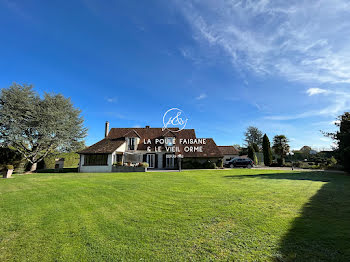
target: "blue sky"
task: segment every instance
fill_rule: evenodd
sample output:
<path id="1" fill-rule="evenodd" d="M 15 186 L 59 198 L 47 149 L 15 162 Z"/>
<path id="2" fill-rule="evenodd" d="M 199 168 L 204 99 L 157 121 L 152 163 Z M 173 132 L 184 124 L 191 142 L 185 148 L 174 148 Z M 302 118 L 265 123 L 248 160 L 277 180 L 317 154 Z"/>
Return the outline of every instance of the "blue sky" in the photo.
<path id="1" fill-rule="evenodd" d="M 109 120 L 112 127 L 145 126 L 161 127 L 163 112 L 172 107 L 181 108 L 189 118 L 187 127 L 196 129 L 197 137 L 213 137 L 218 145 L 242 144 L 244 129 L 250 125 L 256 126 L 269 135 L 271 141 L 275 134 L 285 134 L 290 140 L 291 148 L 309 145 L 315 148 L 329 148 L 332 142 L 321 134 L 320 130 L 329 131 L 334 130 L 334 121 L 337 116 L 350 109 L 350 3 L 344 0 L 322 1 L 242 1 L 198 0 L 108 1 L 92 0 L 70 1 L 21 1 L 0 0 L 0 88 L 6 88 L 13 82 L 34 84 L 37 91 L 61 93 L 71 98 L 74 104 L 81 109 L 89 132 L 87 139 L 88 146 L 104 137 L 104 121 Z"/>

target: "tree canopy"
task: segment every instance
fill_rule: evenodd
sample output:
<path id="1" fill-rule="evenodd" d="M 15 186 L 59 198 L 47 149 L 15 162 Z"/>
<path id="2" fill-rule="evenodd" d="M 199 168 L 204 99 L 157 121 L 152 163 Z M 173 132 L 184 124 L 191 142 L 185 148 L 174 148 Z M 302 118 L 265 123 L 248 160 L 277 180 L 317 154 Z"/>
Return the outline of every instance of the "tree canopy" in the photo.
<path id="1" fill-rule="evenodd" d="M 338 147 L 336 151 L 337 153 L 336 155 L 337 159 L 341 165 L 343 165 L 346 170 L 350 171 L 350 112 L 345 112 L 344 114 L 338 117 L 339 122 L 338 120 L 335 125 L 339 127 L 339 131 L 338 131 L 334 133 L 326 133 L 326 135 L 332 137 L 336 142 Z"/>
<path id="2" fill-rule="evenodd" d="M 259 147 L 263 146 L 262 145 L 262 142 L 263 134 L 257 127 L 249 126 L 244 134 L 245 138 L 244 140 L 247 146 L 252 146 L 255 144 Z"/>
<path id="3" fill-rule="evenodd" d="M 264 133 L 263 140 L 263 148 L 264 162 L 265 166 L 270 166 L 272 163 L 272 155 L 270 143 L 268 136 L 265 134 Z"/>
<path id="4" fill-rule="evenodd" d="M 248 146 L 248 157 L 253 160 L 254 160 L 254 154 L 255 152 L 253 147 L 252 146 Z"/>
<path id="5" fill-rule="evenodd" d="M 309 146 L 303 146 L 299 151 L 302 153 L 306 154 L 310 154 L 310 151 L 313 149 Z"/>
<path id="6" fill-rule="evenodd" d="M 288 143 L 289 143 L 289 141 L 286 137 L 285 135 L 276 135 L 274 138 L 273 148 L 275 152 L 275 153 L 279 155 L 281 159 L 285 159 L 284 158 L 289 151 L 290 147 Z"/>
<path id="7" fill-rule="evenodd" d="M 15 83 L 7 89 L 2 89 L 0 95 L 0 140 L 3 145 L 7 146 L 11 146 L 19 152 L 33 165 L 32 171 L 36 169 L 36 164 L 44 158 L 58 150 L 61 151 L 69 151 L 74 150 L 81 145 L 83 139 L 86 135 L 86 130 L 83 125 L 83 119 L 80 115 L 81 111 L 75 108 L 69 99 L 60 94 L 54 94 L 44 93 L 43 99 L 33 89 L 32 85 L 20 85 Z"/>

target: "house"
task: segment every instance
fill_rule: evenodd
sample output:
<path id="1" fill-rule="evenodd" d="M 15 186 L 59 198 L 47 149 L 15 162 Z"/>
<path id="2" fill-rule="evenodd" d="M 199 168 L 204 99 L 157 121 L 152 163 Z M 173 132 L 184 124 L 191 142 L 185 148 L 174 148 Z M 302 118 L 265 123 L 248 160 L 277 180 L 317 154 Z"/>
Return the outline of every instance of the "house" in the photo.
<path id="1" fill-rule="evenodd" d="M 135 165 L 142 162 L 147 162 L 150 169 L 177 169 L 179 160 L 184 162 L 189 161 L 206 162 L 204 161 L 218 162 L 223 156 L 212 138 L 197 138 L 194 129 L 186 129 L 180 130 L 177 128 L 171 128 L 163 130 L 162 128 L 152 128 L 148 126 L 141 128 L 111 128 L 109 131 L 109 123 L 106 121 L 105 132 L 105 138 L 93 145 L 79 152 L 80 156 L 79 172 L 112 172 L 113 164 L 124 165 Z"/>
<path id="2" fill-rule="evenodd" d="M 223 163 L 226 164 L 232 159 L 238 157 L 239 157 L 239 152 L 235 147 L 231 146 L 218 146 L 218 148 L 222 154 L 223 156 Z"/>

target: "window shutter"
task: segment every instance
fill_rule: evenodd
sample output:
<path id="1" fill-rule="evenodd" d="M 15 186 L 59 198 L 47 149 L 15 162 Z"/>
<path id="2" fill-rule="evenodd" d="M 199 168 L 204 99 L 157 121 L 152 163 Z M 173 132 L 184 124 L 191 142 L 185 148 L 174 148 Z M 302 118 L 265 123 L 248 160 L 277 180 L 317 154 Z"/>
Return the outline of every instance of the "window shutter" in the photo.
<path id="1" fill-rule="evenodd" d="M 158 154 L 155 154 L 155 168 L 158 168 L 158 156 L 159 158 Z"/>
<path id="2" fill-rule="evenodd" d="M 163 154 L 163 168 L 167 167 L 166 166 L 166 154 Z"/>
<path id="3" fill-rule="evenodd" d="M 177 168 L 178 168 L 178 158 L 175 158 L 174 161 L 174 167 Z"/>

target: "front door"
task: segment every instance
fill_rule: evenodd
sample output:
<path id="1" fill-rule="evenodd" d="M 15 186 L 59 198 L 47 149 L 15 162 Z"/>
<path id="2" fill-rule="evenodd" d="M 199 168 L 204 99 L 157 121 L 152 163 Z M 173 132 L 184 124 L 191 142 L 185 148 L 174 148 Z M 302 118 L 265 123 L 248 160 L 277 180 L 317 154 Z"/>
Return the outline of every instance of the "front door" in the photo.
<path id="1" fill-rule="evenodd" d="M 167 154 L 166 157 L 166 168 L 174 168 L 174 155 Z"/>
<path id="2" fill-rule="evenodd" d="M 155 168 L 155 154 L 147 154 L 147 158 L 146 158 L 148 165 L 149 163 L 149 168 Z"/>

